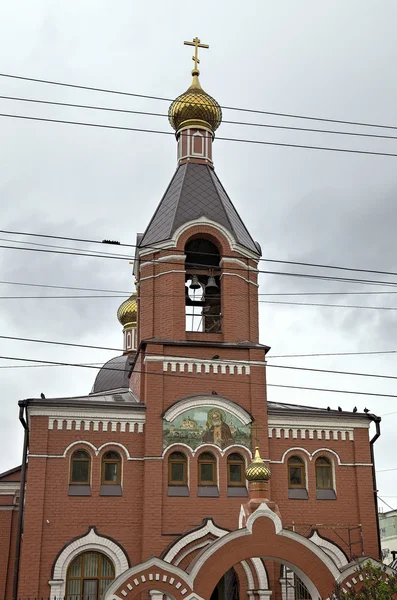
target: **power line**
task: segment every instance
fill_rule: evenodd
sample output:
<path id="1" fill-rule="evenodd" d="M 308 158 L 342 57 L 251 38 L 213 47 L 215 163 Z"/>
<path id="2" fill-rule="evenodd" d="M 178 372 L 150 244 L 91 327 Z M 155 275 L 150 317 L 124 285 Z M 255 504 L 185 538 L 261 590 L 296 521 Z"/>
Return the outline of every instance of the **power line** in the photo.
<path id="1" fill-rule="evenodd" d="M 332 308 L 355 309 L 374 310 L 393 311 L 397 311 L 397 307 L 374 306 L 334 304 L 320 303 L 276 301 L 266 300 L 259 300 L 258 303 L 277 305 L 312 307 L 325 307 Z M 104 299 L 123 298 L 127 299 L 129 295 L 121 295 L 111 294 L 103 295 L 96 294 L 94 295 L 61 295 L 45 296 L 41 295 L 31 296 L 0 296 L 0 300 L 15 300 L 38 299 L 42 300 L 67 299 L 73 300 L 80 299 Z M 155 294 L 151 297 L 155 298 L 159 296 L 164 297 L 173 298 L 176 296 L 166 295 L 159 295 Z M 236 298 L 236 300 L 245 300 L 242 296 Z"/>
<path id="2" fill-rule="evenodd" d="M 385 504 L 389 509 L 394 510 L 396 510 L 392 507 L 379 496 L 377 496 L 380 501 L 384 503 L 382 504 Z M 378 470 L 377 472 L 379 472 Z"/>
<path id="3" fill-rule="evenodd" d="M 397 376 L 357 372 L 353 372 L 334 370 L 323 369 L 304 367 L 300 367 L 284 365 L 269 364 L 268 367 L 273 368 L 285 369 L 298 371 L 317 372 L 317 373 L 356 376 L 393 380 L 397 380 Z M 93 345 L 72 343 L 41 339 L 33 338 L 28 338 L 16 336 L 12 336 L 0 335 L 0 339 L 33 343 L 37 343 L 75 347 L 90 349 L 116 351 L 123 352 L 121 348 L 108 347 Z M 193 359 L 196 357 L 190 356 L 182 356 L 181 359 Z M 145 355 L 158 354 L 151 352 L 145 352 Z"/>
<path id="4" fill-rule="evenodd" d="M 351 372 L 347 371 L 331 370 L 314 368 L 283 365 L 268 364 L 267 366 L 272 368 L 276 368 L 292 370 L 304 371 L 322 373 L 329 374 L 333 374 L 353 376 L 357 376 L 384 379 L 397 380 L 397 376 L 393 376 L 377 374 L 369 373 Z"/>
<path id="5" fill-rule="evenodd" d="M 397 153 L 372 151 L 330 147 L 326 147 L 314 145 L 294 144 L 282 142 L 272 142 L 264 140 L 253 140 L 241 138 L 234 138 L 217 136 L 217 140 L 223 141 L 255 144 L 260 145 L 294 148 L 336 152 L 342 153 L 366 155 L 390 157 L 397 157 Z M 41 117 L 4 113 L 0 113 L 0 117 L 19 119 L 33 121 L 52 123 L 65 124 L 116 130 L 140 132 L 153 134 L 170 135 L 174 135 L 174 132 L 156 130 L 143 128 L 110 125 L 60 119 L 53 119 Z"/>
<path id="6" fill-rule="evenodd" d="M 127 109 L 123 109 L 111 107 L 106 107 L 94 105 L 77 104 L 65 102 L 43 100 L 39 99 L 26 98 L 0 95 L 0 99 L 47 105 L 94 110 L 108 112 L 146 116 L 150 116 L 168 118 L 168 113 L 160 113 Z M 227 124 L 244 126 L 259 127 L 283 130 L 316 133 L 343 135 L 360 137 L 397 140 L 397 136 L 374 134 L 355 132 L 307 128 L 303 127 L 287 126 L 265 123 L 255 123 L 240 121 L 233 121 L 222 119 L 222 123 Z"/>
<path id="7" fill-rule="evenodd" d="M 299 266 L 303 266 L 349 271 L 361 272 L 366 273 L 397 276 L 397 272 L 389 271 L 348 267 L 339 265 L 298 261 L 294 261 L 278 259 L 273 259 L 260 257 L 257 261 L 285 264 Z M 4 230 L 0 230 L 0 233 L 11 235 L 15 235 L 35 237 L 41 237 L 45 238 L 94 244 L 102 244 L 110 242 L 81 238 L 76 238 L 65 236 L 59 236 L 55 235 L 16 231 Z M 129 244 L 117 242 L 117 245 L 122 247 L 137 248 L 141 248 L 135 244 Z M 208 252 L 190 251 L 190 254 L 196 254 L 214 256 L 214 253 Z M 144 246 L 145 249 L 159 250 L 158 246 Z M 184 250 L 173 249 L 172 252 L 175 253 L 185 254 Z M 234 256 L 224 255 L 221 258 L 235 258 Z"/>
<path id="8" fill-rule="evenodd" d="M 349 278 L 301 273 L 293 273 L 289 272 L 273 271 L 258 269 L 257 272 L 266 274 L 282 276 L 299 277 L 329 281 L 336 281 L 353 283 L 377 285 L 394 287 L 397 286 L 397 282 Z M 126 255 L 125 256 L 102 253 L 103 254 L 90 254 L 86 252 L 76 252 L 55 250 L 51 250 L 47 248 L 28 248 L 17 246 L 0 245 L 0 248 L 25 251 L 48 253 L 72 256 L 81 256 L 97 258 L 103 258 L 117 260 L 127 260 L 131 261 L 133 257 Z M 161 261 L 162 264 L 173 265 L 178 265 L 181 263 L 176 263 L 172 261 Z M 247 268 L 233 267 L 233 271 L 242 271 L 246 272 Z M 155 259 L 151 261 L 153 264 L 157 264 L 158 260 Z M 397 273 L 393 273 L 393 275 L 397 275 Z"/>
<path id="9" fill-rule="evenodd" d="M 269 387 L 306 390 L 309 391 L 317 391 L 333 393 L 339 393 L 363 396 L 390 398 L 397 398 L 397 395 L 389 394 L 356 391 L 325 388 L 319 388 L 277 384 L 265 384 Z M 32 362 L 40 364 L 87 368 L 115 371 L 126 372 L 126 369 L 119 369 L 105 366 L 101 367 L 94 366 L 90 364 L 74 363 L 42 360 L 20 357 L 4 356 L 0 356 L 1 360 L 12 360 L 24 362 Z M 203 381 L 202 377 L 193 375 L 173 374 L 171 373 L 143 371 L 134 369 L 132 373 L 137 373 L 162 377 L 177 377 L 180 379 L 199 379 Z M 249 383 L 242 381 L 235 381 L 234 384 L 247 385 L 257 385 L 262 386 L 262 384 L 253 382 Z M 223 382 L 223 379 L 216 377 L 211 377 L 206 380 L 212 383 L 216 381 Z"/>
<path id="10" fill-rule="evenodd" d="M 0 73 L 0 77 L 53 85 L 58 86 L 112 94 L 169 102 L 173 102 L 174 99 L 160 96 L 148 95 L 96 87 L 88 86 L 35 78 L 14 75 L 10 74 Z M 397 126 L 392 126 L 362 122 L 342 120 L 287 113 L 283 113 L 277 112 L 227 106 L 221 106 L 222 109 L 251 113 L 302 119 L 358 126 L 383 128 L 386 129 L 397 129 Z"/>
<path id="11" fill-rule="evenodd" d="M 378 470 L 378 472 L 386 472 L 393 471 L 397 470 L 397 466 L 396 468 L 391 468 Z"/>
<path id="12" fill-rule="evenodd" d="M 0 284 L 32 287 L 49 288 L 79 291 L 103 292 L 109 295 L 102 297 L 123 297 L 126 295 L 131 295 L 132 290 L 114 290 L 94 288 L 89 288 L 74 286 L 65 286 L 24 282 L 4 281 L 0 281 Z M 284 292 L 258 293 L 258 296 L 263 297 L 286 296 L 329 296 L 352 295 L 378 295 L 397 294 L 397 291 L 367 291 L 363 292 L 359 291 L 342 291 L 338 292 Z M 228 293 L 228 297 L 241 296 L 241 294 Z M 114 296 L 114 294 L 122 294 L 123 296 Z M 168 296 L 167 293 L 161 296 Z M 161 295 L 158 293 L 157 297 Z"/>
<path id="13" fill-rule="evenodd" d="M 17 282 L 4 280 L 0 282 L 0 284 L 20 286 L 35 287 L 45 288 L 60 289 L 64 289 L 79 291 L 105 292 L 108 293 L 127 294 L 125 295 L 131 294 L 131 291 L 119 290 L 111 290 L 95 288 L 88 288 L 72 286 L 65 286 L 46 284 L 41 284 L 26 282 Z M 393 291 L 389 293 L 394 293 Z"/>

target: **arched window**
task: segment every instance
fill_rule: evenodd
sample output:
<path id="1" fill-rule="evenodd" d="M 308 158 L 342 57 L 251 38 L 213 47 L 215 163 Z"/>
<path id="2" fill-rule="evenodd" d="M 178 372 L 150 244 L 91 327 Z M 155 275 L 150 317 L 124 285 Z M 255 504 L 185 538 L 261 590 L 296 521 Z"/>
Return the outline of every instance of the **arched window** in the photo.
<path id="1" fill-rule="evenodd" d="M 204 452 L 199 456 L 198 463 L 198 486 L 216 486 L 217 484 L 216 460 L 213 454 L 209 452 Z"/>
<path id="2" fill-rule="evenodd" d="M 291 490 L 291 488 L 305 488 L 306 483 L 305 480 L 305 465 L 303 459 L 296 455 L 292 456 L 288 459 L 288 486 Z"/>
<path id="3" fill-rule="evenodd" d="M 87 451 L 81 450 L 76 450 L 72 455 L 71 459 L 70 474 L 70 485 L 90 485 L 90 479 L 91 461 L 90 456 Z"/>
<path id="4" fill-rule="evenodd" d="M 97 552 L 86 552 L 76 557 L 69 566 L 67 573 L 67 581 L 66 592 L 67 600 L 101 600 L 104 596 L 106 590 L 115 577 L 114 567 L 110 560 L 102 554 Z"/>
<path id="5" fill-rule="evenodd" d="M 181 452 L 174 452 L 170 454 L 168 461 L 168 486 L 187 486 L 187 458 L 185 454 Z"/>
<path id="6" fill-rule="evenodd" d="M 243 458 L 240 454 L 236 453 L 228 454 L 227 461 L 227 474 L 228 486 L 236 486 L 245 487 L 245 462 Z"/>
<path id="7" fill-rule="evenodd" d="M 333 490 L 332 467 L 331 462 L 328 458 L 324 457 L 318 457 L 315 464 L 316 478 L 316 488 L 319 490 Z"/>
<path id="8" fill-rule="evenodd" d="M 185 264 L 186 274 L 185 279 L 186 291 L 185 295 L 186 301 L 186 330 L 208 333 L 220 333 L 222 329 L 221 322 L 221 284 L 219 262 L 220 264 L 220 254 L 218 248 L 209 240 L 201 238 L 194 238 L 185 245 L 186 260 Z"/>
<path id="9" fill-rule="evenodd" d="M 101 480 L 102 485 L 121 485 L 121 459 L 118 453 L 114 451 L 109 451 L 103 455 L 102 459 L 102 463 Z"/>

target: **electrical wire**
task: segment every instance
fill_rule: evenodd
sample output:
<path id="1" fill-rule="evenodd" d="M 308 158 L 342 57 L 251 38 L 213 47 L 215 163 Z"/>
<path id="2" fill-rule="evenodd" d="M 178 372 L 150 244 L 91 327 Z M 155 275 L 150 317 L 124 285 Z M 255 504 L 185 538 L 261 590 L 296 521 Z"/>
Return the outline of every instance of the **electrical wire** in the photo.
<path id="1" fill-rule="evenodd" d="M 336 281 L 353 283 L 377 285 L 393 287 L 397 287 L 397 282 L 349 278 L 301 273 L 296 273 L 277 271 L 273 271 L 258 269 L 255 272 L 273 275 L 295 277 L 301 277 L 305 278 L 329 281 Z M 51 250 L 47 248 L 27 248 L 19 246 L 14 246 L 0 245 L 0 249 L 6 249 L 57 254 L 71 256 L 80 256 L 98 258 L 103 258 L 117 260 L 128 260 L 130 263 L 133 258 L 127 255 L 124 257 L 105 253 L 99 254 L 90 254 L 86 252 L 76 252 L 56 250 Z M 171 261 L 161 261 L 161 264 L 172 265 L 180 265 L 180 263 Z M 233 267 L 233 271 L 241 271 L 246 272 L 246 268 L 237 267 Z M 158 260 L 155 259 L 151 261 L 154 264 L 158 264 Z M 392 274 L 397 275 L 397 273 Z"/>
<path id="2" fill-rule="evenodd" d="M 397 376 L 377 374 L 364 372 L 341 371 L 337 370 L 322 369 L 306 367 L 299 367 L 286 365 L 268 364 L 267 367 L 273 368 L 293 370 L 298 371 L 313 372 L 325 374 L 332 374 L 352 376 L 357 376 L 371 378 L 376 378 L 392 380 L 397 380 Z M 33 338 L 29 338 L 14 336 L 0 335 L 0 339 L 33 343 L 47 344 L 74 347 L 89 349 L 113 351 L 123 352 L 121 348 L 99 346 L 95 345 L 81 344 Z M 195 359 L 198 357 L 188 356 L 181 356 L 180 359 L 185 360 Z M 158 353 L 154 352 L 146 351 L 144 355 L 158 355 Z"/>
<path id="3" fill-rule="evenodd" d="M 98 92 L 161 101 L 171 102 L 175 99 L 160 96 L 148 95 L 109 89 L 68 83 L 29 77 L 14 75 L 12 74 L 0 73 L 0 77 L 20 80 L 51 85 Z M 221 106 L 222 109 L 250 113 L 261 114 L 298 119 L 310 120 L 349 125 L 369 127 L 374 127 L 386 129 L 397 129 L 397 126 L 393 126 L 354 121 L 343 120 L 302 115 L 290 113 L 286 113 L 228 106 Z M 179 102 L 185 102 L 183 100 Z"/>
<path id="4" fill-rule="evenodd" d="M 397 153 L 387 152 L 381 152 L 365 150 L 360 150 L 312 145 L 304 144 L 295 144 L 283 142 L 272 142 L 264 140 L 253 140 L 241 138 L 234 138 L 221 136 L 217 136 L 217 140 L 224 141 L 270 146 L 305 149 L 353 154 L 377 156 L 390 157 L 397 157 Z M 106 129 L 140 132 L 145 133 L 167 135 L 174 135 L 174 132 L 156 130 L 145 128 L 109 125 L 96 123 L 92 123 L 60 119 L 55 119 L 15 114 L 4 113 L 0 113 L 0 117 L 51 123 L 65 124 Z"/>
<path id="5" fill-rule="evenodd" d="M 339 265 L 319 263 L 311 263 L 300 261 L 294 261 L 278 259 L 273 259 L 260 257 L 257 261 L 292 265 L 297 266 L 304 266 L 329 269 L 387 275 L 392 275 L 397 276 L 397 272 L 389 271 L 349 267 Z M 11 230 L 0 230 L 0 233 L 11 235 L 16 235 L 34 237 L 41 237 L 45 238 L 94 244 L 114 244 L 122 247 L 141 248 L 135 244 L 129 244 L 104 240 L 103 241 L 83 238 L 75 238 L 68 236 L 60 236 L 48 234 L 44 234 Z M 216 254 L 209 252 L 193 251 L 189 251 L 190 254 L 198 254 L 202 256 L 213 256 Z M 173 254 L 185 254 L 185 250 L 172 249 Z M 159 251 L 158 246 L 143 246 L 144 249 L 151 249 Z M 235 258 L 235 256 L 229 255 L 223 255 L 222 258 Z"/>
<path id="6" fill-rule="evenodd" d="M 397 311 L 397 307 L 376 306 L 333 304 L 321 303 L 277 301 L 265 300 L 259 300 L 258 304 L 265 304 L 308 307 L 325 307 L 332 308 L 355 309 L 391 311 Z M 124 295 L 97 295 L 63 295 L 45 296 L 41 295 L 31 296 L 0 296 L 0 300 L 22 300 L 33 299 L 48 300 L 61 299 L 65 300 L 70 299 L 74 300 L 79 299 L 97 299 L 122 298 L 129 299 Z M 238 297 L 234 300 L 240 300 L 245 301 L 244 297 Z M 169 297 L 173 298 L 174 296 L 163 295 L 162 297 Z M 158 297 L 155 293 L 152 297 Z"/>
<path id="7" fill-rule="evenodd" d="M 65 286 L 46 284 L 41 284 L 25 282 L 0 281 L 0 284 L 31 287 L 48 288 L 68 290 L 79 291 L 83 291 L 102 292 L 108 294 L 105 296 L 91 296 L 94 297 L 122 297 L 131 295 L 131 290 L 114 290 L 94 288 L 87 288 L 75 286 Z M 356 291 L 352 292 L 346 291 L 341 291 L 339 292 L 284 292 L 258 293 L 258 297 L 291 296 L 325 296 L 356 295 L 378 295 L 397 294 L 397 291 L 368 291 L 362 292 Z M 228 293 L 226 297 L 238 297 L 242 295 L 239 293 Z M 157 297 L 164 296 L 169 296 L 166 294 L 156 294 Z"/>
<path id="8" fill-rule="evenodd" d="M 106 107 L 94 105 L 76 104 L 72 103 L 19 97 L 0 95 L 0 99 L 38 104 L 84 109 L 135 115 L 160 117 L 168 119 L 168 114 L 127 109 L 123 109 L 111 107 Z M 343 135 L 360 137 L 397 140 L 397 136 L 344 131 L 318 129 L 280 125 L 265 123 L 255 123 L 240 121 L 234 121 L 222 119 L 222 124 L 227 124 L 243 126 L 259 127 L 283 130 L 316 133 Z"/>
<path id="9" fill-rule="evenodd" d="M 380 393 L 345 390 L 326 388 L 320 388 L 291 385 L 277 384 L 271 384 L 267 383 L 266 386 L 270 387 L 305 390 L 310 391 L 317 391 L 333 393 L 339 393 L 355 395 L 388 398 L 397 398 L 397 395 Z M 51 361 L 20 357 L 4 356 L 0 356 L 1 360 L 11 360 L 25 362 L 32 362 L 40 364 L 56 365 L 60 366 L 88 368 L 123 372 L 124 374 L 127 370 L 104 366 L 100 367 L 88 364 Z M 133 369 L 133 374 L 143 374 L 146 376 L 150 375 L 168 378 L 171 377 L 176 377 L 180 379 L 195 379 L 203 381 L 202 377 L 193 375 L 173 374 L 171 373 L 144 371 Z M 248 386 L 258 385 L 262 387 L 264 384 L 260 383 L 240 381 L 234 381 L 234 384 Z M 217 381 L 222 383 L 224 380 L 218 377 L 207 377 L 207 381 L 213 383 Z"/>

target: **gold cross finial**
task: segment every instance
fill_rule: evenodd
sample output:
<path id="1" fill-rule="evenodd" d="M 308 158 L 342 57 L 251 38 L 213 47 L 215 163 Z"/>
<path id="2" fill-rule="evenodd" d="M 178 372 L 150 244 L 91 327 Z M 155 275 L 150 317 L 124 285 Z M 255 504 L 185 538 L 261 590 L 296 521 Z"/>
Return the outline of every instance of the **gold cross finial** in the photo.
<path id="1" fill-rule="evenodd" d="M 192 42 L 186 41 L 184 41 L 184 45 L 194 46 L 195 48 L 195 53 L 192 59 L 194 62 L 194 68 L 192 72 L 192 75 L 199 75 L 198 65 L 200 61 L 198 57 L 198 48 L 204 48 L 208 49 L 210 45 L 202 44 L 200 43 L 200 39 L 196 37 L 195 37 Z"/>

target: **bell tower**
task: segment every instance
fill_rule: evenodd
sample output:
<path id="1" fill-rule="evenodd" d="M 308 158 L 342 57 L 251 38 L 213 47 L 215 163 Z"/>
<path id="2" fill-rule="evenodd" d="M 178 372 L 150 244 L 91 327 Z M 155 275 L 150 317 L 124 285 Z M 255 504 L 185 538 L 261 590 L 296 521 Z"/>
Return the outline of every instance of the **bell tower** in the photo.
<path id="1" fill-rule="evenodd" d="M 138 342 L 150 338 L 238 343 L 245 342 L 258 343 L 257 264 L 261 253 L 260 246 L 252 238 L 215 173 L 212 156 L 212 148 L 216 131 L 222 120 L 222 112 L 219 103 L 202 89 L 199 79 L 198 48 L 209 48 L 195 37 L 193 41 L 184 43 L 195 47 L 193 77 L 192 85 L 173 101 L 169 109 L 169 120 L 176 133 L 178 162 L 176 171 L 144 234 L 138 236 L 135 270 L 139 291 Z"/>
<path id="2" fill-rule="evenodd" d="M 196 37 L 190 44 L 195 47 L 193 81 L 189 88 L 172 102 L 168 115 L 177 141 L 177 163 L 176 170 L 144 233 L 138 234 L 134 268 L 137 290 L 137 352 L 130 379 L 130 388 L 147 406 L 145 456 L 159 456 L 167 449 L 180 409 L 186 411 L 186 427 L 194 421 L 188 420 L 200 405 L 207 411 L 214 410 L 231 432 L 236 430 L 236 422 L 240 422 L 242 447 L 253 450 L 256 442 L 260 445 L 264 460 L 268 460 L 268 441 L 265 356 L 269 348 L 259 343 L 258 310 L 258 262 L 262 252 L 259 244 L 254 241 L 220 181 L 214 168 L 212 148 L 216 131 L 222 120 L 222 111 L 217 101 L 204 91 L 199 80 L 197 49 L 205 47 Z M 161 469 L 153 460 L 145 464 L 149 488 L 155 479 L 161 477 Z M 249 428 L 254 421 L 262 423 L 253 441 Z M 211 438 L 196 430 L 200 439 Z M 218 439 L 214 445 L 227 443 Z"/>

